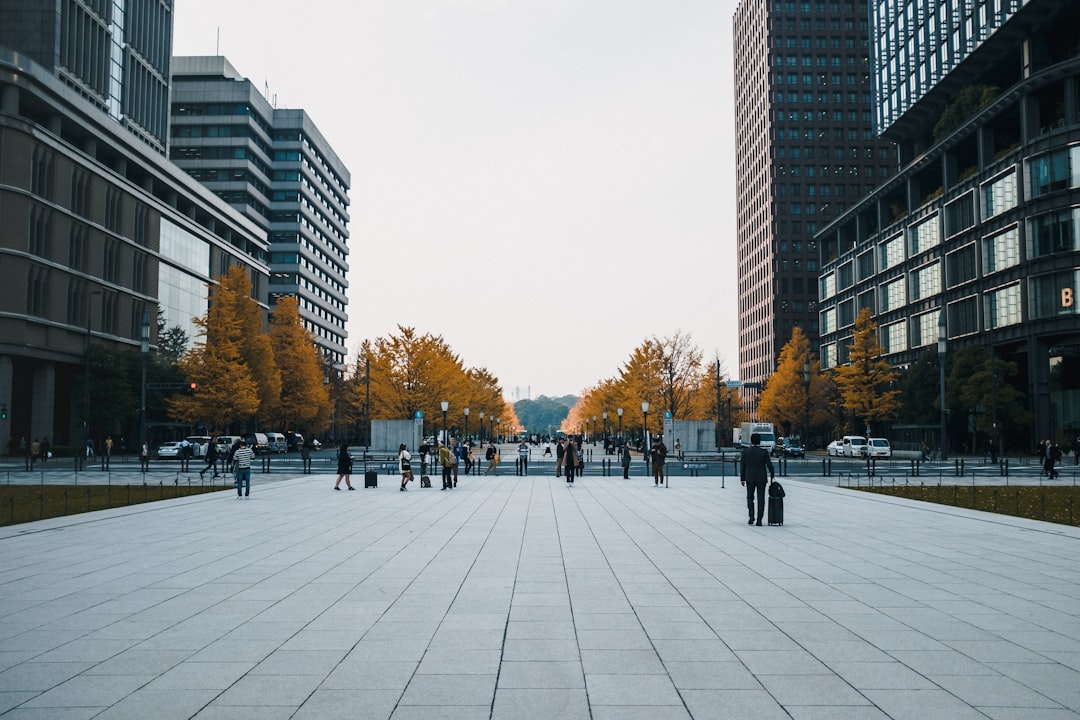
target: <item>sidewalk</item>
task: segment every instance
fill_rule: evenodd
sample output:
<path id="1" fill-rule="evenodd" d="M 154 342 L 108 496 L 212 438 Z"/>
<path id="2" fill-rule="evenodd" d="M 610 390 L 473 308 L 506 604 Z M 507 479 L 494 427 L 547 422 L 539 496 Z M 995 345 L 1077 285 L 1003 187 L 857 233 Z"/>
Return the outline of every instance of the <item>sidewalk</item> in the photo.
<path id="1" fill-rule="evenodd" d="M 670 489 L 655 488 L 649 478 L 585 477 L 572 488 L 551 476 L 514 476 L 464 477 L 451 493 L 414 487 L 404 494 L 384 475 L 376 489 L 334 493 L 326 476 L 254 481 L 249 500 L 225 492 L 0 528 L 0 717 L 8 718 L 220 718 L 567 719 L 782 718 L 834 720 L 1080 719 L 1080 529 L 913 502 L 789 479 L 785 527 L 748 527 L 744 494 L 736 479 L 679 477 Z"/>

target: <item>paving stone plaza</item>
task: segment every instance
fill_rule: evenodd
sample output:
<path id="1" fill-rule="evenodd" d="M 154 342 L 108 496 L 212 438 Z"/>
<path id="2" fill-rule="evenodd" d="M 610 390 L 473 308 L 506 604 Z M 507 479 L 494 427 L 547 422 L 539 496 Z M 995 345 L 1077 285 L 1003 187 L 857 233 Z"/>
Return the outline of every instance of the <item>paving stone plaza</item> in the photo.
<path id="1" fill-rule="evenodd" d="M 1080 529 L 863 493 L 788 478 L 785 526 L 748 527 L 744 492 L 735 478 L 679 477 L 659 489 L 647 478 L 585 477 L 572 488 L 551 475 L 515 477 L 512 468 L 498 477 L 462 477 L 456 490 L 421 489 L 399 492 L 393 476 L 381 475 L 379 488 L 335 493 L 328 475 L 253 480 L 252 496 L 242 500 L 229 491 L 0 528 L 0 716 L 6 719 L 293 718 L 664 720 L 684 719 L 913 720 L 1062 720 L 1080 716 Z"/>

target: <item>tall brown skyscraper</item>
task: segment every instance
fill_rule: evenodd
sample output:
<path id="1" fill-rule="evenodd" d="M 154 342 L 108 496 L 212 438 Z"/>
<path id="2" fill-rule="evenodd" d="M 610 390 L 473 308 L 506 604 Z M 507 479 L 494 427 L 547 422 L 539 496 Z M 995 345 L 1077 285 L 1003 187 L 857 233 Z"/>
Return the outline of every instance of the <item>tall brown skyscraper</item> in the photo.
<path id="1" fill-rule="evenodd" d="M 872 128 L 872 99 L 869 59 L 868 5 L 864 2 L 742 0 L 734 17 L 735 119 L 737 138 L 737 235 L 738 249 L 739 377 L 745 382 L 765 382 L 774 371 L 779 352 L 796 326 L 802 327 L 816 347 L 818 333 L 817 282 L 822 261 L 812 236 L 838 214 L 872 190 L 893 172 L 892 146 L 877 139 Z"/>

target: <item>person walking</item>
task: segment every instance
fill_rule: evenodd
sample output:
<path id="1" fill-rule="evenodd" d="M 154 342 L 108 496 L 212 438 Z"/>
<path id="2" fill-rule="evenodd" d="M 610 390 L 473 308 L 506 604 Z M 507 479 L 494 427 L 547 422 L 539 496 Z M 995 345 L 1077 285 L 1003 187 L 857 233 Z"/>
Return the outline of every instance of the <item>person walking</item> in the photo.
<path id="1" fill-rule="evenodd" d="M 675 456 L 678 461 L 683 461 L 683 453 L 681 443 L 681 441 L 678 437 L 675 442 L 674 449 Z"/>
<path id="2" fill-rule="evenodd" d="M 620 460 L 623 470 L 623 479 L 629 479 L 629 471 L 631 464 L 631 455 L 629 445 L 625 442 L 620 446 L 621 456 Z"/>
<path id="3" fill-rule="evenodd" d="M 485 457 L 488 463 L 488 465 L 483 474 L 487 475 L 490 473 L 497 475 L 497 451 L 493 441 L 489 441 L 489 444 L 486 450 Z"/>
<path id="4" fill-rule="evenodd" d="M 765 508 L 765 497 L 766 485 L 775 479 L 775 472 L 769 453 L 760 446 L 760 434 L 752 433 L 750 438 L 751 446 L 742 450 L 741 454 L 740 477 L 742 485 L 746 487 L 749 518 L 748 524 L 754 525 L 756 516 L 756 526 L 761 526 Z M 755 494 L 757 499 L 757 510 L 755 516 Z"/>
<path id="5" fill-rule="evenodd" d="M 114 444 L 111 435 L 106 437 L 103 448 L 103 461 L 104 469 L 108 470 L 110 468 L 111 454 Z"/>
<path id="6" fill-rule="evenodd" d="M 30 469 L 33 470 L 36 462 L 41 452 L 41 444 L 38 438 L 34 438 L 30 447 Z"/>
<path id="7" fill-rule="evenodd" d="M 347 442 L 342 442 L 339 448 L 337 458 L 337 468 L 338 476 L 334 488 L 335 490 L 340 491 L 340 483 L 344 477 L 348 490 L 355 490 L 351 483 L 352 459 L 349 453 Z"/>
<path id="8" fill-rule="evenodd" d="M 200 478 L 203 478 L 206 471 L 212 469 L 212 478 L 217 478 L 219 475 L 217 466 L 219 457 L 217 448 L 218 444 L 213 437 L 207 445 L 207 449 L 205 453 L 206 466 L 200 472 Z"/>
<path id="9" fill-rule="evenodd" d="M 85 457 L 89 459 L 95 456 L 94 442 L 92 437 L 87 437 L 85 445 Z"/>
<path id="10" fill-rule="evenodd" d="M 239 442 L 239 446 L 233 455 L 233 461 L 235 465 L 234 476 L 238 497 L 242 496 L 246 497 L 250 496 L 251 465 L 254 458 L 254 452 L 242 438 Z"/>
<path id="11" fill-rule="evenodd" d="M 665 477 L 664 477 L 667 449 L 661 438 L 658 437 L 654 439 L 652 447 L 650 450 L 650 457 L 654 482 L 654 486 L 659 486 L 665 483 Z"/>
<path id="12" fill-rule="evenodd" d="M 462 445 L 454 439 L 450 439 L 450 444 L 452 456 L 453 468 L 453 487 L 457 487 L 458 481 L 459 469 L 462 459 Z"/>
<path id="13" fill-rule="evenodd" d="M 453 489 L 453 456 L 449 448 L 445 445 L 437 442 L 439 462 L 442 468 L 442 486 L 441 490 Z"/>
<path id="14" fill-rule="evenodd" d="M 1053 480 L 1057 478 L 1059 474 L 1055 469 L 1055 464 L 1061 460 L 1062 453 L 1058 444 L 1047 440 L 1044 464 L 1044 471 L 1049 480 Z"/>
<path id="15" fill-rule="evenodd" d="M 571 484 L 575 483 L 577 454 L 577 449 L 574 441 L 568 437 L 565 446 L 563 460 L 563 464 L 566 483 Z"/>
<path id="16" fill-rule="evenodd" d="M 406 446 L 403 442 L 399 447 L 398 455 L 399 471 L 402 477 L 400 491 L 407 491 L 407 483 L 413 480 L 413 473 L 411 467 L 411 455 L 406 448 Z"/>
<path id="17" fill-rule="evenodd" d="M 40 449 L 40 456 L 42 463 L 47 463 L 47 461 L 51 456 L 51 445 L 47 437 L 42 438 Z"/>
<path id="18" fill-rule="evenodd" d="M 141 446 L 140 453 L 140 464 L 142 473 L 148 472 L 149 468 L 149 455 L 148 444 L 144 442 Z M 217 477 L 216 472 L 214 477 Z"/>
<path id="19" fill-rule="evenodd" d="M 1074 438 L 1072 445 L 1072 451 L 1074 458 L 1074 465 L 1080 465 L 1080 434 Z"/>
<path id="20" fill-rule="evenodd" d="M 566 447 L 562 438 L 558 442 L 556 449 L 556 478 L 561 476 L 563 467 L 565 463 L 565 457 Z"/>

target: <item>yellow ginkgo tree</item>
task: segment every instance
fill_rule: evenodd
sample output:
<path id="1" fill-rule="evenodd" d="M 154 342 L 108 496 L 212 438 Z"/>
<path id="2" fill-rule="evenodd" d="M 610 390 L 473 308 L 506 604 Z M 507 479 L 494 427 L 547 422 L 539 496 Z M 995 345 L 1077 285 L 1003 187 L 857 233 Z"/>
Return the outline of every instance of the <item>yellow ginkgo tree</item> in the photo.
<path id="1" fill-rule="evenodd" d="M 895 418 L 900 408 L 900 392 L 895 386 L 900 373 L 883 358 L 883 350 L 877 339 L 877 326 L 869 309 L 864 307 L 857 316 L 848 353 L 848 363 L 836 368 L 835 381 L 838 388 L 842 407 L 856 419 L 855 430 L 861 431 L 865 428 L 871 428 L 877 423 Z"/>

